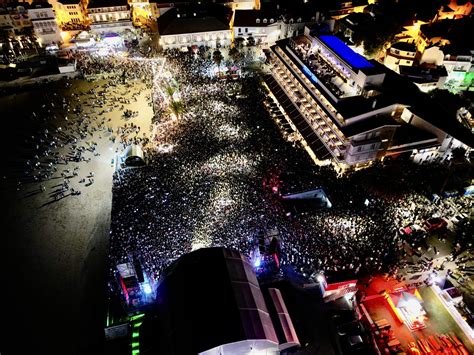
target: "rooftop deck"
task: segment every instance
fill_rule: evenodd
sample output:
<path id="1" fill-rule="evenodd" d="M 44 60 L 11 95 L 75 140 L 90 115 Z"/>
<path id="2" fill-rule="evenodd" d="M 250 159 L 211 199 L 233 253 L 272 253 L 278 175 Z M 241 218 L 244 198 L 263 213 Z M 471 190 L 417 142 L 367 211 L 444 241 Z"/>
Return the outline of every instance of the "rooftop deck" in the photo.
<path id="1" fill-rule="evenodd" d="M 313 74 L 315 78 L 313 80 L 318 80 L 338 98 L 344 98 L 358 95 L 357 89 L 355 85 L 351 85 L 350 80 L 350 74 L 346 69 L 341 66 L 337 66 L 335 62 L 330 60 L 328 55 L 326 55 L 319 49 L 315 47 L 311 47 L 311 43 L 306 38 L 300 37 L 289 41 L 290 47 L 302 62 L 304 63 L 311 73 L 306 73 L 310 75 Z"/>

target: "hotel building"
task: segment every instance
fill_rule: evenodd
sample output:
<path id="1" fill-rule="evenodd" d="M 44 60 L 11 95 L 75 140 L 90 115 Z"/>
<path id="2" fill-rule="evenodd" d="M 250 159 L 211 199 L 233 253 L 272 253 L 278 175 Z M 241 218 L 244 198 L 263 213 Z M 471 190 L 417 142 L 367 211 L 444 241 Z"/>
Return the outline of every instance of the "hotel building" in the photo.
<path id="1" fill-rule="evenodd" d="M 267 77 L 267 85 L 292 125 L 297 129 L 304 146 L 317 165 L 332 163 L 340 171 L 367 166 L 373 161 L 389 156 L 395 156 L 405 153 L 411 154 L 414 150 L 427 149 L 440 146 L 445 138 L 429 125 L 424 127 L 411 124 L 405 119 L 409 112 L 415 111 L 410 100 L 402 100 L 403 95 L 410 97 L 410 92 L 403 93 L 404 87 L 400 88 L 400 77 L 374 61 L 370 61 L 353 51 L 337 37 L 330 35 L 311 36 L 307 28 L 306 35 L 279 41 L 267 52 L 272 76 Z"/>
<path id="2" fill-rule="evenodd" d="M 28 11 L 33 27 L 34 32 L 38 40 L 41 45 L 47 45 L 53 43 L 58 44 L 62 42 L 59 28 L 57 23 L 55 14 L 51 5 L 46 2 L 41 3 L 33 3 Z"/>
<path id="3" fill-rule="evenodd" d="M 133 29 L 130 10 L 126 0 L 111 0 L 113 1 L 92 0 L 88 6 L 88 14 L 91 30 L 99 33 L 112 31 L 119 32 L 128 29 Z"/>

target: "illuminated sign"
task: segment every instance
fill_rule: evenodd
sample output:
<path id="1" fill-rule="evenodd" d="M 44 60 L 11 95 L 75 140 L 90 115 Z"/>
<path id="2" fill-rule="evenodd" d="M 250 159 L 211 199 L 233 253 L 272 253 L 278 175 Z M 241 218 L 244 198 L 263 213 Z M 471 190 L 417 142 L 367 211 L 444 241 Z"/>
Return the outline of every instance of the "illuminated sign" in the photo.
<path id="1" fill-rule="evenodd" d="M 303 72 L 307 74 L 310 78 L 313 83 L 317 83 L 318 81 L 316 77 L 311 71 L 310 69 L 303 65 Z"/>

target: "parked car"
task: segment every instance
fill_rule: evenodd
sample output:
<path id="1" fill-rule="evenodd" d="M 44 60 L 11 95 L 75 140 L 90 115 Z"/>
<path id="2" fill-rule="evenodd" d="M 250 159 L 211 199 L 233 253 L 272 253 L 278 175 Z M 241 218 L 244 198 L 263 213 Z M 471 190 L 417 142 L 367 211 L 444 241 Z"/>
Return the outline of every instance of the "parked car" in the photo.
<path id="1" fill-rule="evenodd" d="M 432 231 L 446 228 L 448 224 L 446 220 L 444 218 L 440 217 L 434 217 L 425 221 L 424 225 L 426 230 L 428 231 Z"/>

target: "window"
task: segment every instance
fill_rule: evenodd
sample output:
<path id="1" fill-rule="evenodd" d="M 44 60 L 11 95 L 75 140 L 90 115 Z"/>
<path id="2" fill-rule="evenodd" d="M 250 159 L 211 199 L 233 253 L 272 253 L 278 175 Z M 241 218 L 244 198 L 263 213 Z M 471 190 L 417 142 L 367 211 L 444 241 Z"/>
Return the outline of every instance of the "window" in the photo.
<path id="1" fill-rule="evenodd" d="M 267 19 L 263 19 L 263 23 L 266 24 L 268 22 Z"/>
<path id="2" fill-rule="evenodd" d="M 238 28 L 238 33 L 241 33 L 241 28 Z"/>
<path id="3" fill-rule="evenodd" d="M 245 28 L 245 33 L 248 33 L 248 28 Z"/>
<path id="4" fill-rule="evenodd" d="M 274 19 L 273 18 L 271 19 L 270 20 L 271 25 L 273 22 L 274 24 Z"/>
<path id="5" fill-rule="evenodd" d="M 362 151 L 362 147 L 360 145 L 357 149 L 357 152 L 361 152 Z"/>
<path id="6" fill-rule="evenodd" d="M 375 144 L 371 144 L 371 145 L 370 149 L 373 150 L 375 149 Z"/>
<path id="7" fill-rule="evenodd" d="M 260 19 L 258 17 L 256 20 L 257 25 L 258 24 L 260 23 Z"/>

